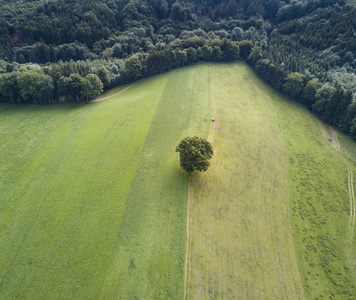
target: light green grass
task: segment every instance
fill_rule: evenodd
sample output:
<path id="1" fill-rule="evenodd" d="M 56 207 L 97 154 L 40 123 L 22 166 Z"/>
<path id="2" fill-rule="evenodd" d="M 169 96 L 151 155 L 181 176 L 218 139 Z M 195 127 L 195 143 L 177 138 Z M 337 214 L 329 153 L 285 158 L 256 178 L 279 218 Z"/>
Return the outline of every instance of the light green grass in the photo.
<path id="1" fill-rule="evenodd" d="M 277 117 L 270 97 L 266 96 L 266 87 L 251 71 L 245 64 L 224 64 L 214 66 L 212 73 L 213 114 L 216 119 L 211 128 L 210 137 L 215 152 L 210 169 L 204 174 L 196 174 L 191 179 L 191 221 L 190 274 L 187 293 L 191 299 L 292 299 L 304 297 L 297 266 L 289 217 L 288 182 L 288 165 L 286 148 L 282 133 L 276 121 Z"/>
<path id="2" fill-rule="evenodd" d="M 188 177 L 179 167 L 178 158 L 174 148 L 185 135 L 207 135 L 210 123 L 209 68 L 205 65 L 198 65 L 189 69 L 183 69 L 134 83 L 123 93 L 124 86 L 110 91 L 99 98 L 106 100 L 86 105 L 21 106 L 9 105 L 0 105 L 0 164 L 1 168 L 0 195 L 0 299 L 25 299 L 130 299 L 134 297 L 155 299 L 182 298 L 184 274 L 185 229 Z"/>
<path id="3" fill-rule="evenodd" d="M 318 123 L 305 108 L 293 102 L 286 100 L 274 93 L 274 103 L 287 146 L 289 162 L 288 166 L 290 199 L 291 203 L 291 221 L 293 225 L 293 232 L 296 252 L 298 259 L 298 265 L 302 280 L 306 298 L 325 298 L 352 299 L 356 297 L 356 280 L 354 272 L 354 263 L 351 259 L 350 252 L 356 246 L 351 244 L 354 234 L 349 224 L 350 218 L 350 200 L 348 188 L 348 169 L 354 173 L 356 169 L 354 164 L 333 147 L 323 136 Z"/>
<path id="4" fill-rule="evenodd" d="M 220 299 L 355 298 L 355 221 L 350 216 L 349 186 L 356 180 L 347 180 L 356 171 L 354 142 L 339 133 L 340 151 L 336 151 L 322 135 L 320 124 L 304 108 L 282 97 L 265 84 L 243 63 L 234 64 L 200 64 L 136 82 L 122 93 L 123 87 L 109 91 L 100 102 L 83 105 L 74 104 L 46 106 L 0 104 L 0 299 L 150 299 L 215 298 Z M 193 175 L 188 192 L 189 177 L 180 168 L 175 147 L 183 137 L 190 135 L 209 136 L 215 152 L 209 172 Z M 186 212 L 189 207 L 190 212 L 187 261 L 186 256 Z M 210 123 L 214 115 L 216 122 Z"/>
<path id="5" fill-rule="evenodd" d="M 214 111 L 217 121 L 211 129 L 210 137 L 216 152 L 211 167 L 206 174 L 196 175 L 191 179 L 191 209 L 189 269 L 187 298 L 198 299 L 205 298 L 228 299 L 232 298 L 271 299 L 301 298 L 312 299 L 334 298 L 339 299 L 352 299 L 356 297 L 355 256 L 355 218 L 350 216 L 350 203 L 349 190 L 354 182 L 350 176 L 355 173 L 354 154 L 356 147 L 354 142 L 339 134 L 342 147 L 337 147 L 337 143 L 328 141 L 328 128 L 317 120 L 303 107 L 283 97 L 266 85 L 244 64 L 238 65 L 217 66 L 212 73 L 212 83 Z M 330 136 L 336 136 L 331 131 Z"/>

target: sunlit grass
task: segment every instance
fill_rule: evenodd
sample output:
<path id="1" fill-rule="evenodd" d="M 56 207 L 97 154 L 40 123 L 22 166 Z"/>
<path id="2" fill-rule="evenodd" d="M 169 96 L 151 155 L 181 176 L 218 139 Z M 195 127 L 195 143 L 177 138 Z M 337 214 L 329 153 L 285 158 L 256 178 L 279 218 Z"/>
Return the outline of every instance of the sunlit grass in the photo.
<path id="1" fill-rule="evenodd" d="M 1 168 L 0 203 L 0 298 L 5 299 L 25 298 L 34 299 L 52 299 L 56 298 L 77 299 L 92 299 L 100 296 L 106 272 L 117 237 L 117 233 L 124 207 L 140 157 L 147 133 L 165 85 L 165 77 L 156 78 L 138 83 L 124 94 L 102 102 L 93 104 L 40 106 L 0 105 L 1 144 L 0 151 Z"/>
<path id="2" fill-rule="evenodd" d="M 180 168 L 175 149 L 181 138 L 187 135 L 207 135 L 210 123 L 209 68 L 205 65 L 198 65 L 188 69 L 184 69 L 134 83 L 122 94 L 123 86 L 101 96 L 98 103 L 43 106 L 0 105 L 1 146 L 0 217 L 0 299 L 21 298 L 44 299 L 60 298 L 73 299 L 121 298 L 129 299 L 133 297 L 157 299 L 180 298 L 183 292 L 185 244 L 185 229 L 188 177 Z"/>
<path id="3" fill-rule="evenodd" d="M 191 179 L 191 217 L 190 275 L 187 292 L 191 299 L 280 299 L 303 297 L 302 288 L 295 255 L 289 216 L 288 183 L 288 163 L 286 147 L 281 130 L 278 125 L 277 118 L 268 89 L 251 71 L 245 64 L 225 64 L 213 66 L 212 80 L 213 113 L 216 120 L 212 125 L 209 138 L 213 145 L 215 154 L 213 158 L 211 167 L 206 174 L 196 174 Z"/>
<path id="4" fill-rule="evenodd" d="M 354 218 L 350 218 L 350 189 L 354 181 L 356 154 L 354 141 L 339 133 L 340 152 L 322 134 L 323 127 L 301 106 L 284 98 L 265 84 L 244 63 L 201 64 L 181 69 L 115 89 L 100 97 L 98 103 L 43 106 L 0 104 L 0 299 L 174 299 L 239 298 L 263 299 L 308 298 L 355 298 L 355 242 Z M 205 173 L 196 173 L 190 178 L 181 170 L 175 148 L 182 138 L 190 135 L 209 136 L 215 152 L 210 169 Z M 187 262 L 185 252 L 187 199 L 190 193 L 190 209 Z M 184 288 L 185 262 L 187 266 L 186 289 Z"/>
<path id="5" fill-rule="evenodd" d="M 191 180 L 189 253 L 186 298 L 199 299 L 212 298 L 216 299 L 249 298 L 253 299 L 340 298 L 355 298 L 355 219 L 350 216 L 353 176 L 356 169 L 354 162 L 356 145 L 353 141 L 320 122 L 301 106 L 283 97 L 265 84 L 244 64 L 216 65 L 212 72 L 212 85 L 213 111 L 216 121 L 211 127 L 210 138 L 216 152 L 211 167 L 206 174 L 196 174 Z"/>
<path id="6" fill-rule="evenodd" d="M 183 294 L 185 245 L 186 231 L 185 225 L 188 188 L 188 175 L 180 168 L 177 154 L 175 148 L 183 137 L 191 135 L 207 136 L 210 123 L 210 69 L 208 65 L 197 65 L 192 68 L 177 70 L 171 73 L 167 81 L 166 86 L 144 145 L 144 149 L 132 186 L 125 210 L 123 220 L 118 233 L 117 249 L 113 254 L 112 266 L 107 275 L 105 289 L 103 295 L 103 299 L 182 299 Z"/>
<path id="7" fill-rule="evenodd" d="M 343 155 L 343 150 L 338 151 L 333 142 L 327 140 L 323 134 L 328 128 L 321 124 L 305 109 L 296 103 L 284 99 L 276 95 L 274 104 L 279 117 L 279 123 L 282 128 L 287 147 L 289 163 L 288 167 L 291 208 L 291 220 L 298 263 L 306 298 L 356 298 L 356 292 L 354 268 L 355 266 L 354 259 L 350 254 L 356 246 L 352 242 L 355 237 L 350 220 L 350 199 L 348 187 L 348 172 L 355 172 L 355 164 Z M 343 135 L 338 134 L 337 138 L 341 146 L 340 150 L 348 146 L 350 153 L 352 146 L 355 150 L 355 143 L 349 140 L 348 145 L 344 144 Z"/>

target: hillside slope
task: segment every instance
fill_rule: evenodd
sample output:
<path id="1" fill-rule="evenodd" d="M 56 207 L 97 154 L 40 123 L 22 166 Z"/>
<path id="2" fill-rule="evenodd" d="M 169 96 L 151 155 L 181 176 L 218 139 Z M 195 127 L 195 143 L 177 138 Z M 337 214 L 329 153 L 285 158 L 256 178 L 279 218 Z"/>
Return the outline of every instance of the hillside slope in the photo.
<path id="1" fill-rule="evenodd" d="M 212 72 L 212 85 L 213 111 L 216 121 L 211 128 L 209 139 L 213 144 L 215 153 L 208 173 L 194 175 L 190 180 L 189 248 L 187 268 L 186 298 L 198 299 L 213 298 L 291 299 L 337 298 L 352 298 L 356 296 L 355 258 L 355 200 L 353 191 L 355 163 L 339 152 L 340 147 L 331 147 L 338 142 L 334 135 L 324 138 L 322 125 L 303 107 L 283 97 L 264 83 L 244 64 L 215 65 Z M 348 156 L 352 158 L 355 153 L 355 143 L 348 141 Z M 339 136 L 344 141 L 344 135 Z"/>
<path id="2" fill-rule="evenodd" d="M 355 298 L 355 230 L 356 204 L 354 194 L 356 144 L 319 123 L 306 109 L 282 96 L 261 81 L 245 63 L 199 64 L 140 81 L 109 92 L 91 104 L 54 105 L 50 106 L 0 104 L 0 298 L 50 299 L 55 298 L 86 299 L 168 299 L 235 298 L 326 298 Z M 180 168 L 175 146 L 186 135 L 210 136 L 215 152 L 211 168 L 205 173 L 192 175 L 188 189 L 189 177 Z"/>

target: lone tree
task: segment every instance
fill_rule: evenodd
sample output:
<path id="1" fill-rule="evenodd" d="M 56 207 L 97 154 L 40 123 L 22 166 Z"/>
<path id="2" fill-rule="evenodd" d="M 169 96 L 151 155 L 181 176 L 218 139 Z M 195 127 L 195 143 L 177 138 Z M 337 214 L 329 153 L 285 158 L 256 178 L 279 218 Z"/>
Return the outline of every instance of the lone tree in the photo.
<path id="1" fill-rule="evenodd" d="M 180 164 L 182 168 L 186 171 L 190 173 L 196 170 L 201 171 L 206 171 L 210 165 L 209 159 L 213 156 L 213 149 L 211 144 L 205 139 L 195 136 L 193 137 L 187 137 L 182 140 L 176 148 L 176 152 L 179 152 L 180 160 Z"/>

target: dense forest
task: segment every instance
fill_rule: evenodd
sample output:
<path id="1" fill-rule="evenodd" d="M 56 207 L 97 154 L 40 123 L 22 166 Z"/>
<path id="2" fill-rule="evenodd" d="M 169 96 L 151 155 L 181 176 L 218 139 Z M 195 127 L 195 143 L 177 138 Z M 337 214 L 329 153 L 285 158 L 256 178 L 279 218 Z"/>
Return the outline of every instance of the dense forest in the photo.
<path id="1" fill-rule="evenodd" d="M 356 0 L 226 0 L 109 0 L 97 1 L 75 0 L 16 1 L 0 0 L 0 101 L 35 103 L 47 103 L 77 101 L 87 102 L 102 93 L 104 89 L 201 61 L 222 61 L 245 60 L 267 81 L 278 90 L 302 103 L 329 123 L 356 137 Z"/>

